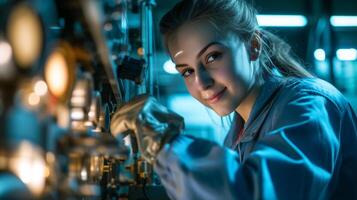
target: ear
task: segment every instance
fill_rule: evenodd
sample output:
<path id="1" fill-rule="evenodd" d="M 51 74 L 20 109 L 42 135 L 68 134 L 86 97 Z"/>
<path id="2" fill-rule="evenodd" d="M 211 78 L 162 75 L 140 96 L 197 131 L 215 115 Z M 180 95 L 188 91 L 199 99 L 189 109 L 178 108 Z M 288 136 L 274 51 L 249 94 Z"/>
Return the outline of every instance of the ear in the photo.
<path id="1" fill-rule="evenodd" d="M 261 32 L 257 31 L 253 34 L 251 41 L 250 42 L 250 59 L 251 61 L 255 61 L 259 58 L 261 51 L 261 40 L 260 33 Z"/>

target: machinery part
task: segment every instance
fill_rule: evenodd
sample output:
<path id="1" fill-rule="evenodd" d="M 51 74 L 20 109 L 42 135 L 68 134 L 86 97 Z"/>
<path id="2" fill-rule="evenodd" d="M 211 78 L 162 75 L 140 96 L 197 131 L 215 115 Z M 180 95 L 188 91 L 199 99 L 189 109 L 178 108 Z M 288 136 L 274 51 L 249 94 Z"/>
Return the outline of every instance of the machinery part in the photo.
<path id="1" fill-rule="evenodd" d="M 143 71 L 145 62 L 143 59 L 138 59 L 132 58 L 128 56 L 126 56 L 122 59 L 117 59 L 116 63 L 117 63 L 118 66 L 117 71 L 117 76 L 122 79 L 126 79 L 134 81 L 137 85 L 138 84 L 142 83 L 144 75 Z"/>

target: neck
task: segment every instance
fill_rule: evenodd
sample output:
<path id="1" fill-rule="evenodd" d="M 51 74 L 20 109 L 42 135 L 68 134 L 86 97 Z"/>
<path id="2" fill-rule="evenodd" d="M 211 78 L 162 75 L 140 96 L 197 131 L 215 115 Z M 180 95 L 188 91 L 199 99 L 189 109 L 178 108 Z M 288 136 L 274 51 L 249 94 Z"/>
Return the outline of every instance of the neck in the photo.
<path id="1" fill-rule="evenodd" d="M 263 84 L 259 84 L 255 86 L 250 90 L 250 91 L 248 95 L 241 103 L 236 109 L 235 111 L 239 113 L 245 122 L 249 121 L 248 120 L 253 106 L 260 91 L 261 85 Z"/>

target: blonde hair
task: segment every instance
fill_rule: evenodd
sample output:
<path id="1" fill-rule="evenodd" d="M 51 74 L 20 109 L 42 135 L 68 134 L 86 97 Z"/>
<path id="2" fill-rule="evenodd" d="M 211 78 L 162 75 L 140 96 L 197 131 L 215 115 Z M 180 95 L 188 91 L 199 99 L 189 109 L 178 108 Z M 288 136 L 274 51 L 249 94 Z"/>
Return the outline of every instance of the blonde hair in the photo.
<path id="1" fill-rule="evenodd" d="M 254 36 L 261 42 L 261 53 L 259 57 L 259 64 L 262 70 L 272 75 L 276 69 L 284 77 L 292 76 L 297 77 L 313 77 L 303 66 L 292 51 L 290 45 L 275 35 L 259 27 L 256 16 L 257 13 L 255 9 L 243 0 L 182 0 L 163 16 L 160 22 L 160 31 L 163 36 L 165 46 L 167 47 L 168 39 L 179 27 L 188 22 L 201 21 L 206 21 L 213 25 L 219 33 L 227 32 L 228 30 L 236 34 L 244 43 L 248 44 Z"/>

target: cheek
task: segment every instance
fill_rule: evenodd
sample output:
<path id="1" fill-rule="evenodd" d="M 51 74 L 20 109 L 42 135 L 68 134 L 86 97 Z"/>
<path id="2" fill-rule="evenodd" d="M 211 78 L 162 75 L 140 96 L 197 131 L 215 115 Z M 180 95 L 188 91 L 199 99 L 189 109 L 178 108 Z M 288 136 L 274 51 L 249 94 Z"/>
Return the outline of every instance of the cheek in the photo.
<path id="1" fill-rule="evenodd" d="M 245 81 L 251 81 L 254 75 L 254 70 L 252 65 L 251 64 L 247 54 L 245 51 L 241 50 L 236 53 L 236 57 L 242 58 L 240 59 L 234 59 L 236 60 L 232 61 L 234 66 L 234 71 L 233 73 L 240 77 Z"/>
<path id="2" fill-rule="evenodd" d="M 199 92 L 197 88 L 194 84 L 193 81 L 187 80 L 185 80 L 185 84 L 188 91 L 191 95 L 192 96 L 196 99 L 200 101 L 200 97 Z"/>
<path id="3" fill-rule="evenodd" d="M 245 94 L 249 86 L 250 81 L 246 73 L 245 75 L 244 68 L 246 68 L 250 66 L 246 66 L 244 63 L 240 63 L 236 62 L 235 64 L 232 60 L 228 60 L 230 61 L 221 62 L 220 65 L 221 68 L 217 69 L 214 74 L 214 79 L 218 82 L 226 86 L 228 86 L 227 87 L 231 94 L 234 94 L 234 96 L 241 96 Z"/>
<path id="4" fill-rule="evenodd" d="M 244 59 L 239 59 L 235 60 L 232 60 L 230 63 L 229 68 L 227 74 L 227 79 L 229 79 L 232 83 L 233 84 L 238 85 L 241 87 L 247 87 L 252 83 L 249 83 L 253 81 L 254 73 L 252 66 L 250 66 L 250 63 Z"/>
<path id="5" fill-rule="evenodd" d="M 235 78 L 236 70 L 235 72 L 234 67 L 231 62 L 223 61 L 219 63 L 217 69 L 213 70 L 212 76 L 215 81 L 223 83 L 229 83 L 234 82 Z"/>
<path id="6" fill-rule="evenodd" d="M 203 104 L 205 103 L 201 97 L 201 95 L 198 89 L 196 88 L 199 88 L 195 86 L 195 84 L 188 81 L 185 81 L 185 84 L 188 91 L 193 98 L 195 98 L 195 99 Z"/>

